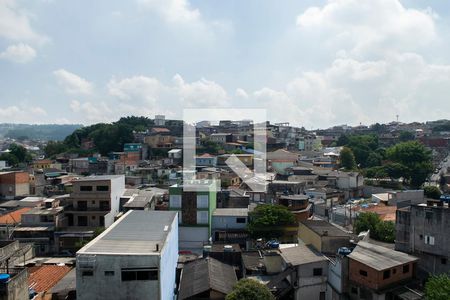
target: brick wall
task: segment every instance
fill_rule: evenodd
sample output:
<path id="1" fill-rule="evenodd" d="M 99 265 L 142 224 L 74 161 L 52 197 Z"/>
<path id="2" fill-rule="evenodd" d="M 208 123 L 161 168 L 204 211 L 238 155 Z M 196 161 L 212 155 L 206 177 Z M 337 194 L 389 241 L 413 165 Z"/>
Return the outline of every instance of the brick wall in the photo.
<path id="1" fill-rule="evenodd" d="M 404 281 L 413 277 L 414 267 L 414 263 L 409 263 L 404 265 L 409 265 L 409 269 L 405 274 L 403 271 L 403 265 L 397 266 L 388 270 L 390 270 L 390 275 L 388 279 L 383 279 L 384 271 L 378 271 L 372 268 L 353 259 L 349 259 L 349 277 L 350 281 L 375 290 L 378 290 L 398 282 Z M 366 272 L 367 276 L 362 275 L 360 271 Z"/>

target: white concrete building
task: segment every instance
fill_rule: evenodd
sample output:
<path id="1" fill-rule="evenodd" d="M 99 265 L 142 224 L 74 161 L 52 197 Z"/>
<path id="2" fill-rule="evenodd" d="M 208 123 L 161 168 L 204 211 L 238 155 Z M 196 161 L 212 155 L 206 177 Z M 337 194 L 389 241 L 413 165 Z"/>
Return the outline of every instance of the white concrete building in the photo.
<path id="1" fill-rule="evenodd" d="M 174 299 L 176 271 L 178 256 L 178 221 L 177 212 L 151 211 L 133 211 L 127 213 L 104 232 L 77 252 L 76 262 L 77 266 L 76 286 L 77 298 L 81 300 L 102 299 L 161 299 L 165 300 Z"/>

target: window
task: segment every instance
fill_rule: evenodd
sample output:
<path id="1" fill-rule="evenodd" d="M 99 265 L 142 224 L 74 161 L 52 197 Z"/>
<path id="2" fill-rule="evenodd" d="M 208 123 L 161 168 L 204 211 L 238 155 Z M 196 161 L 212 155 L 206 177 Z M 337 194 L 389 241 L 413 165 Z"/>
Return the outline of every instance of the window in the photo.
<path id="1" fill-rule="evenodd" d="M 319 296 L 319 300 L 325 300 L 326 299 L 325 294 L 325 292 L 320 292 Z"/>
<path id="2" fill-rule="evenodd" d="M 94 220 L 96 219 L 96 216 L 91 216 L 91 219 Z"/>
<path id="3" fill-rule="evenodd" d="M 441 258 L 441 264 L 442 264 L 446 265 L 447 263 L 447 259 L 445 258 Z"/>
<path id="4" fill-rule="evenodd" d="M 105 271 L 104 274 L 106 276 L 114 276 L 115 272 L 113 271 Z"/>
<path id="5" fill-rule="evenodd" d="M 87 216 L 78 216 L 78 226 L 87 226 L 88 220 L 87 221 Z"/>
<path id="6" fill-rule="evenodd" d="M 209 200 L 208 195 L 197 195 L 197 208 L 208 208 L 208 204 Z"/>
<path id="7" fill-rule="evenodd" d="M 122 279 L 122 281 L 126 281 L 145 280 L 158 280 L 158 269 L 156 268 L 151 268 L 147 269 L 122 269 L 121 275 Z"/>
<path id="8" fill-rule="evenodd" d="M 367 271 L 363 270 L 361 270 L 360 269 L 359 274 L 365 277 L 369 276 L 368 275 Z"/>
<path id="9" fill-rule="evenodd" d="M 77 206 L 78 206 L 78 210 L 82 211 L 86 211 L 87 209 L 87 201 L 78 201 Z"/>
<path id="10" fill-rule="evenodd" d="M 385 270 L 383 273 L 383 279 L 387 279 L 390 278 L 390 270 Z"/>
<path id="11" fill-rule="evenodd" d="M 95 201 L 93 200 L 91 203 L 95 205 Z"/>
<path id="12" fill-rule="evenodd" d="M 208 216 L 208 211 L 197 211 L 197 224 L 207 224 L 209 223 Z"/>
<path id="13" fill-rule="evenodd" d="M 171 208 L 181 208 L 181 195 L 170 195 L 170 198 L 169 203 Z"/>
<path id="14" fill-rule="evenodd" d="M 321 276 L 322 274 L 322 268 L 314 268 L 313 271 L 313 276 Z"/>
<path id="15" fill-rule="evenodd" d="M 86 271 L 82 271 L 82 276 L 93 276 L 93 271 L 91 270 L 84 270 Z"/>
<path id="16" fill-rule="evenodd" d="M 109 191 L 109 186 L 105 185 L 107 186 L 96 186 L 96 190 L 99 191 Z"/>
<path id="17" fill-rule="evenodd" d="M 404 265 L 403 268 L 403 273 L 408 273 L 409 271 L 409 265 Z"/>
<path id="18" fill-rule="evenodd" d="M 425 244 L 432 245 L 434 245 L 434 237 L 432 236 L 425 235 Z"/>
<path id="19" fill-rule="evenodd" d="M 356 287 L 351 287 L 351 292 L 352 294 L 356 294 L 357 296 L 358 292 L 358 291 Z"/>
<path id="20" fill-rule="evenodd" d="M 93 190 L 92 186 L 80 186 L 80 191 L 92 191 Z"/>
<path id="21" fill-rule="evenodd" d="M 236 218 L 236 223 L 246 223 L 246 218 Z"/>
<path id="22" fill-rule="evenodd" d="M 396 269 L 392 269 L 392 273 L 395 274 L 396 274 Z"/>

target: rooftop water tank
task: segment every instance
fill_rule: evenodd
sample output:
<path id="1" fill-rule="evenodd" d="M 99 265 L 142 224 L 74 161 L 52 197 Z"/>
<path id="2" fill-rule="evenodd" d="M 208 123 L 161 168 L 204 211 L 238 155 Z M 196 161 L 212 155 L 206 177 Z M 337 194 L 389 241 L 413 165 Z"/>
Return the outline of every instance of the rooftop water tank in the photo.
<path id="1" fill-rule="evenodd" d="M 0 283 L 5 283 L 9 281 L 10 277 L 10 275 L 6 273 L 0 273 Z"/>

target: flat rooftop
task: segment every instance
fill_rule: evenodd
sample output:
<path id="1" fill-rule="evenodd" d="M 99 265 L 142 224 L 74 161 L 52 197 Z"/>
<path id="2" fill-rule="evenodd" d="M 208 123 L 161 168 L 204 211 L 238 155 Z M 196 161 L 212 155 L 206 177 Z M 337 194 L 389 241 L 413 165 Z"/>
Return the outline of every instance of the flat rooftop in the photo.
<path id="1" fill-rule="evenodd" d="M 156 255 L 160 253 L 166 241 L 167 236 L 172 229 L 171 226 L 177 216 L 177 212 L 163 211 L 139 211 L 131 210 L 101 234 L 77 252 L 77 254 L 93 254 L 144 255 Z M 156 251 L 157 244 L 159 250 Z"/>
<path id="2" fill-rule="evenodd" d="M 248 208 L 216 208 L 213 213 L 213 216 L 217 216 L 217 217 L 221 216 L 242 217 L 247 217 L 248 215 Z"/>
<path id="3" fill-rule="evenodd" d="M 93 176 L 81 177 L 78 179 L 74 180 L 75 182 L 84 181 L 91 181 L 108 180 L 112 180 L 120 178 L 124 178 L 124 175 L 100 175 L 98 176 Z"/>
<path id="4" fill-rule="evenodd" d="M 306 220 L 301 222 L 304 225 L 316 233 L 320 236 L 348 237 L 352 236 L 350 234 L 342 230 L 330 223 L 326 221 L 320 220 Z"/>

